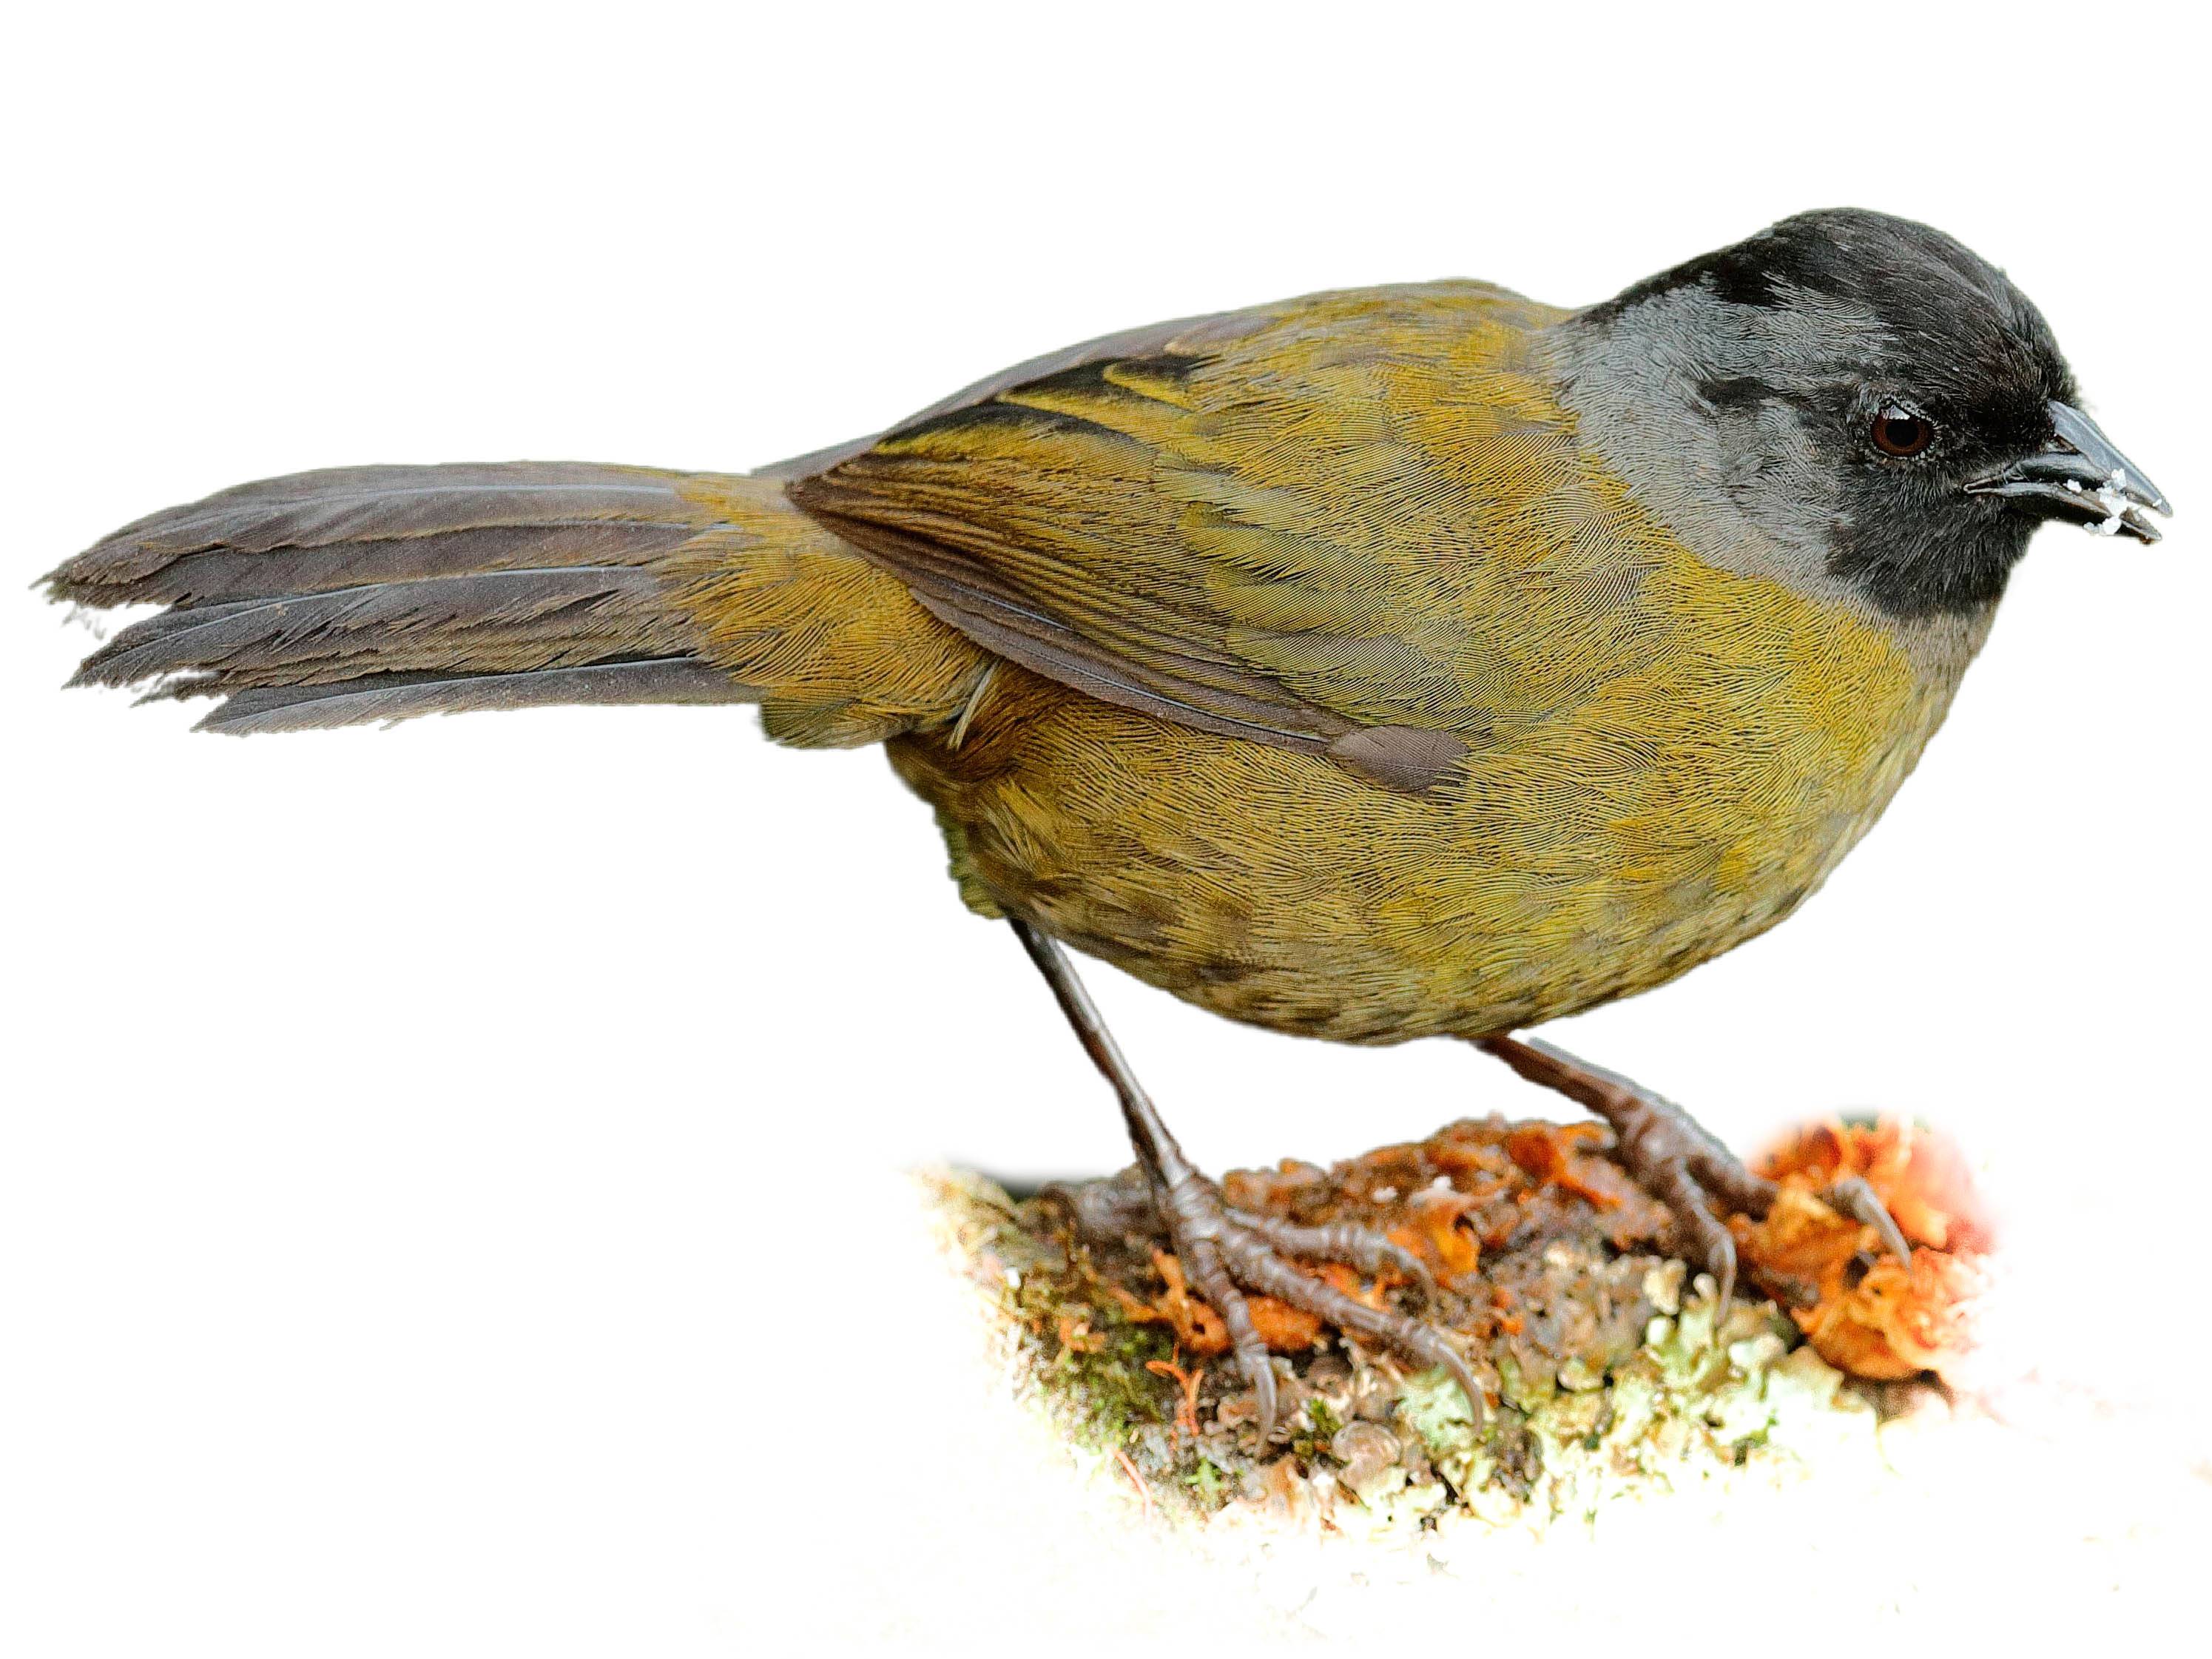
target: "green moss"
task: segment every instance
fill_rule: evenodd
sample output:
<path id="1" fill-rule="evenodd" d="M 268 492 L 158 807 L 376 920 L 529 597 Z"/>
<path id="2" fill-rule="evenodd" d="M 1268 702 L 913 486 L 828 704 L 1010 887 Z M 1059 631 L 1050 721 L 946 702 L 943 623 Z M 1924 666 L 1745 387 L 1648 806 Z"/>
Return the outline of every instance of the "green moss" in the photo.
<path id="1" fill-rule="evenodd" d="M 1497 1525 L 1595 1516 L 1628 1492 L 1827 1456 L 1845 1442 L 1872 1446 L 1872 1413 L 1771 1304 L 1739 1303 L 1723 1314 L 1711 1279 L 1656 1255 L 1620 1253 L 1584 1235 L 1568 1246 L 1542 1237 L 1485 1260 L 1527 1318 L 1461 1331 L 1480 1370 L 1495 1377 L 1498 1399 L 1480 1418 L 1441 1367 L 1407 1376 L 1338 1338 L 1279 1361 L 1285 1430 L 1265 1446 L 1252 1434 L 1253 1396 L 1226 1358 L 1207 1361 L 1193 1423 L 1176 1380 L 1147 1367 L 1163 1360 L 1188 1365 L 1169 1325 L 1131 1317 L 1122 1297 L 1149 1302 L 1161 1291 L 1147 1245 L 1088 1247 L 1072 1237 L 1065 1212 L 1042 1199 L 1017 1205 L 987 1182 L 944 1175 L 933 1188 L 959 1253 L 1016 1349 L 1016 1370 L 1072 1443 L 1103 1458 L 1121 1452 L 1165 1512 L 1198 1517 L 1243 1503 L 1274 1515 L 1332 1504 L 1336 1528 L 1413 1535 L 1459 1517 Z"/>
<path id="2" fill-rule="evenodd" d="M 1172 1382 L 1147 1368 L 1150 1362 L 1170 1360 L 1175 1344 L 1165 1326 L 1133 1322 L 1116 1304 L 1092 1296 L 1082 1273 L 1070 1267 L 1055 1273 L 1040 1266 L 1020 1276 L 1019 1285 L 1006 1291 L 1009 1315 L 1026 1330 L 1036 1333 L 1041 1376 L 1047 1377 L 1069 1430 L 1079 1442 L 1106 1450 L 1127 1447 L 1139 1426 L 1170 1423 L 1176 1412 L 1176 1392 Z M 1063 1330 L 1075 1334 L 1075 1341 L 1062 1340 Z"/>
<path id="3" fill-rule="evenodd" d="M 1200 1504 L 1208 1510 L 1219 1508 L 1228 1498 L 1231 1484 L 1224 1472 L 1208 1458 L 1199 1456 L 1195 1468 L 1182 1478 Z"/>

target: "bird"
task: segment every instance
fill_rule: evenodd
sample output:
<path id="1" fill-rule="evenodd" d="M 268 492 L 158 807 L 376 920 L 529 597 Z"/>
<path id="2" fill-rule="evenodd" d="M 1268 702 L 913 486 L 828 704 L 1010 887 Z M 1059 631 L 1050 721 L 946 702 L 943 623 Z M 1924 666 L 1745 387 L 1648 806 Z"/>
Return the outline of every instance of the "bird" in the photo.
<path id="1" fill-rule="evenodd" d="M 1463 278 L 1334 291 L 1127 331 L 1021 362 L 866 438 L 738 474 L 547 462 L 357 466 L 274 477 L 151 514 L 108 535 L 44 579 L 50 598 L 87 606 L 158 605 L 87 656 L 72 682 L 218 700 L 200 726 L 240 735 L 559 704 L 750 703 L 771 740 L 800 747 L 883 744 L 898 776 L 933 807 L 965 905 L 1010 925 L 1120 1104 L 1158 1229 L 1224 1324 L 1264 1437 L 1275 1423 L 1275 1378 L 1248 1298 L 1273 1296 L 1455 1379 L 1480 1416 L 1485 1395 L 1468 1359 L 1414 1305 L 1436 1285 L 1397 1243 L 1356 1227 L 1308 1228 L 1235 1208 L 1184 1153 L 1085 992 L 1069 946 L 1233 1021 L 1354 1045 L 1462 1038 L 1607 1121 L 1619 1161 L 1671 1212 L 1686 1251 L 1733 1287 L 1729 1211 L 1763 1214 L 1775 1191 L 1672 1100 L 1521 1031 L 1668 981 L 1790 916 L 1882 812 L 1939 726 L 2033 532 L 2051 520 L 2151 544 L 2168 501 L 2090 418 L 2049 324 L 2007 276 L 1943 232 L 1881 212 L 1841 208 L 1804 213 L 1576 308 Z M 1406 1281 L 1390 1306 L 1352 1298 L 1298 1264 L 1334 1260 Z M 1903 1255 L 1897 1227 L 1862 1182 L 1828 1194 Z"/>

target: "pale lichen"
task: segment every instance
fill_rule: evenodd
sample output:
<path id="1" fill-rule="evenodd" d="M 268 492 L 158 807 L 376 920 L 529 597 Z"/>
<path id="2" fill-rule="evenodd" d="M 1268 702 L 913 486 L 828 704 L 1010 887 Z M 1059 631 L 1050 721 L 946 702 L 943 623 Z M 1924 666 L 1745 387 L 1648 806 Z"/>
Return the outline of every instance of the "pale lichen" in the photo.
<path id="1" fill-rule="evenodd" d="M 1792 1481 L 1819 1464 L 1879 1462 L 1875 1407 L 1802 1340 L 1796 1323 L 1771 1302 L 1739 1299 L 1723 1311 L 1713 1282 L 1656 1247 L 1667 1218 L 1573 1133 L 1496 1121 L 1456 1124 L 1420 1146 L 1389 1148 L 1328 1172 L 1306 1164 L 1229 1178 L 1237 1201 L 1310 1219 L 1352 1217 L 1419 1241 L 1448 1288 L 1425 1312 L 1455 1339 L 1492 1395 L 1481 1417 L 1442 1370 L 1410 1373 L 1393 1358 L 1334 1331 L 1291 1328 L 1275 1361 L 1280 1410 L 1275 1435 L 1261 1443 L 1253 1395 L 1227 1358 L 1201 1352 L 1213 1328 L 1194 1316 L 1178 1273 L 1152 1239 L 1099 1225 L 1098 1217 L 1139 1215 L 1127 1177 L 1017 1200 L 981 1177 L 939 1171 L 925 1178 L 954 1255 L 986 1303 L 1018 1389 L 1052 1418 L 1082 1463 L 1139 1492 L 1148 1511 L 1210 1524 L 1265 1518 L 1387 1540 L 1468 1525 L 1544 1529 L 1563 1522 L 1590 1523 L 1626 1501 L 1724 1481 Z M 1405 1286 L 1346 1280 L 1350 1291 L 1417 1307 Z"/>

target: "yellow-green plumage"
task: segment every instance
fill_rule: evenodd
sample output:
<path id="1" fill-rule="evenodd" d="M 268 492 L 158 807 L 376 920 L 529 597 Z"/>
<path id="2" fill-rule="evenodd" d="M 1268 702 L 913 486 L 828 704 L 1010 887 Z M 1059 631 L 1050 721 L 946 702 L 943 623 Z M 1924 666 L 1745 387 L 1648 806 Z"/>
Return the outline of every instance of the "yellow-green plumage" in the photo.
<path id="1" fill-rule="evenodd" d="M 717 507 L 759 538 L 725 567 L 690 571 L 683 599 L 721 665 L 762 691 L 772 733 L 793 741 L 861 741 L 887 735 L 899 774 L 938 809 L 966 900 L 985 914 L 1014 912 L 1186 999 L 1261 1025 L 1358 1041 L 1504 1031 L 1656 985 L 1777 921 L 1816 885 L 1887 803 L 1946 708 L 1959 664 L 1925 665 L 1863 612 L 1699 560 L 1582 446 L 1540 362 L 1544 326 L 1562 314 L 1477 283 L 1328 295 L 1245 315 L 1138 360 L 1055 378 L 895 436 L 795 492 L 836 535 L 750 481 L 720 481 Z M 1167 685 L 1285 732 L 1284 742 L 1245 741 L 1082 691 L 994 656 L 915 601 L 897 533 L 921 527 L 937 561 L 1045 613 L 1085 659 L 1128 667 L 1138 700 Z M 1370 726 L 1448 732 L 1464 745 L 1417 789 L 1381 781 L 1328 751 Z"/>

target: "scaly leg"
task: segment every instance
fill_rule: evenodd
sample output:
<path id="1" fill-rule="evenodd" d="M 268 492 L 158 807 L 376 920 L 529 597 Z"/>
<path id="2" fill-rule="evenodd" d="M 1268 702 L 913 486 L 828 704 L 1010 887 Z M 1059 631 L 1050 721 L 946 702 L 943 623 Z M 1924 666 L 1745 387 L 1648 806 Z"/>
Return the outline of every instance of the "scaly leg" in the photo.
<path id="1" fill-rule="evenodd" d="M 1681 1107 L 1614 1073 L 1590 1065 L 1547 1042 L 1496 1036 L 1477 1040 L 1476 1045 L 1505 1062 L 1520 1075 L 1570 1097 L 1606 1121 L 1615 1133 L 1614 1156 L 1646 1190 L 1663 1201 L 1717 1282 L 1723 1310 L 1732 1297 L 1737 1267 L 1735 1239 L 1714 1213 L 1713 1203 L 1763 1218 L 1777 1196 L 1775 1183 L 1755 1175 Z M 1821 1195 L 1832 1207 L 1878 1230 L 1887 1247 L 1901 1260 L 1910 1261 L 1908 1243 L 1875 1193 L 1862 1177 L 1850 1176 L 1831 1184 Z"/>
<path id="2" fill-rule="evenodd" d="M 1443 1366 L 1465 1393 L 1480 1423 L 1484 1396 L 1464 1358 L 1431 1325 L 1369 1307 L 1291 1267 L 1285 1255 L 1343 1261 L 1371 1273 L 1387 1264 L 1432 1290 L 1430 1276 L 1418 1258 L 1379 1235 L 1358 1226 L 1304 1227 L 1233 1209 L 1224 1203 L 1217 1184 L 1193 1167 L 1133 1073 L 1058 943 L 1023 920 L 1010 920 L 1091 1060 L 1117 1092 L 1133 1147 L 1150 1183 L 1155 1207 L 1192 1285 L 1224 1320 L 1239 1369 L 1255 1393 L 1261 1441 L 1273 1433 L 1277 1407 L 1275 1377 L 1267 1348 L 1251 1319 L 1243 1291 L 1263 1293 L 1383 1344 L 1421 1366 Z"/>

